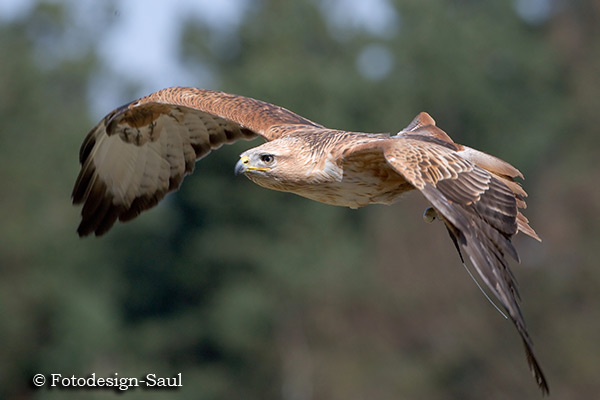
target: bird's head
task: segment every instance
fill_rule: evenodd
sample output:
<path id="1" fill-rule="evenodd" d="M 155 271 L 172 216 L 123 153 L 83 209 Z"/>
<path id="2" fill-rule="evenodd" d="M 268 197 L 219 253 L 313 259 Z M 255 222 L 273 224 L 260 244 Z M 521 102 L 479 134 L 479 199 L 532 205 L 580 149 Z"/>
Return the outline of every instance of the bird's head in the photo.
<path id="1" fill-rule="evenodd" d="M 294 183 L 301 177 L 303 164 L 298 160 L 297 149 L 286 140 L 279 139 L 248 150 L 241 154 L 240 158 L 235 167 L 235 175 L 243 174 L 251 180 L 261 186 L 277 190 L 289 191 L 287 186 Z"/>

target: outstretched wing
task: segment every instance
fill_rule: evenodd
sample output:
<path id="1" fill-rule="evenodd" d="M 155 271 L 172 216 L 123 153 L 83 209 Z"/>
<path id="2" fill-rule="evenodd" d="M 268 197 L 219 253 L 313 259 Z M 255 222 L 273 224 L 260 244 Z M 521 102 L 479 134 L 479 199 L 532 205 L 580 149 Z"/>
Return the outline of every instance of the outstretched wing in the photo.
<path id="1" fill-rule="evenodd" d="M 487 170 L 460 156 L 461 146 L 441 140 L 433 136 L 412 134 L 401 134 L 385 142 L 383 153 L 387 162 L 413 185 L 422 192 L 443 219 L 459 247 L 468 257 L 481 279 L 505 309 L 516 327 L 524 343 L 529 365 L 542 391 L 549 392 L 546 380 L 533 352 L 532 346 L 518 302 L 519 298 L 516 282 L 507 262 L 506 255 L 518 260 L 518 255 L 510 240 L 519 228 L 517 218 L 518 212 L 516 195 L 509 187 Z"/>
<path id="2" fill-rule="evenodd" d="M 135 217 L 141 212 L 154 206 L 169 192 L 179 187 L 185 175 L 193 171 L 195 161 L 205 156 L 212 150 L 241 139 L 253 139 L 259 135 L 268 140 L 273 140 L 298 125 L 321 126 L 283 108 L 262 101 L 221 92 L 182 87 L 174 87 L 158 91 L 115 110 L 104 118 L 89 132 L 80 149 L 80 162 L 82 167 L 72 193 L 73 204 L 83 204 L 82 217 L 78 230 L 80 237 L 94 232 L 98 236 L 110 229 L 116 220 L 126 221 Z"/>

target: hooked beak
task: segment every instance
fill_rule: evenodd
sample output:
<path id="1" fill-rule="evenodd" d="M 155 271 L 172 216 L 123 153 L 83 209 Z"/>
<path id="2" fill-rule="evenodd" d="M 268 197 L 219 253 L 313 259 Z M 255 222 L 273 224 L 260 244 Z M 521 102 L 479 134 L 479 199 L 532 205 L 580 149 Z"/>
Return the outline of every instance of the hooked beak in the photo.
<path id="1" fill-rule="evenodd" d="M 235 175 L 239 175 L 247 172 L 248 171 L 269 171 L 270 169 L 271 168 L 266 168 L 258 167 L 250 165 L 250 161 L 248 155 L 244 155 L 242 156 L 241 156 L 237 163 L 236 163 L 234 171 Z"/>
<path id="2" fill-rule="evenodd" d="M 239 159 L 235 166 L 234 172 L 236 176 L 244 173 L 248 170 L 249 162 L 249 158 L 246 154 Z"/>

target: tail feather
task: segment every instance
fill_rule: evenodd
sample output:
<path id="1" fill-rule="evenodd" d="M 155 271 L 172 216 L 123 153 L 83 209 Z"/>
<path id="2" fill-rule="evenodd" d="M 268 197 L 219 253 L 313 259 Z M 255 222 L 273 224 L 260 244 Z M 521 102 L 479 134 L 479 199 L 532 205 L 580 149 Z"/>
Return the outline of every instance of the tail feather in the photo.
<path id="1" fill-rule="evenodd" d="M 535 231 L 528 223 L 529 222 L 527 218 L 519 211 L 517 215 L 517 218 L 518 230 L 540 242 L 542 241 Z"/>
<path id="2" fill-rule="evenodd" d="M 524 178 L 520 171 L 507 162 L 483 152 L 465 146 L 462 150 L 458 152 L 462 157 L 476 164 L 490 172 L 499 180 L 507 186 L 514 194 L 519 209 L 526 209 L 527 205 L 525 201 L 527 194 L 521 185 L 513 179 L 517 177 Z M 518 210 L 517 221 L 518 231 L 522 232 L 527 235 L 541 242 L 541 239 L 530 225 L 528 219 Z"/>

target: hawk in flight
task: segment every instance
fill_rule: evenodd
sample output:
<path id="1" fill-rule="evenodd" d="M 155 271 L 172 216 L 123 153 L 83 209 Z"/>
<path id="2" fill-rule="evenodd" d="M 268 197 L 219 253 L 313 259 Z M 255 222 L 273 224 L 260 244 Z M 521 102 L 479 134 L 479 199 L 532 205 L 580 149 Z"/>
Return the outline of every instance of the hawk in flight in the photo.
<path id="1" fill-rule="evenodd" d="M 404 129 L 395 135 L 349 132 L 326 128 L 281 107 L 253 99 L 221 92 L 183 87 L 174 87 L 158 91 L 112 111 L 91 130 L 82 144 L 79 157 L 82 167 L 72 193 L 73 204 L 83 204 L 78 232 L 80 236 L 105 234 L 117 220 L 128 221 L 155 205 L 169 192 L 178 189 L 185 175 L 193 172 L 195 162 L 227 143 L 261 137 L 267 142 L 242 153 L 235 167 L 236 174 L 243 174 L 257 184 L 266 188 L 293 193 L 317 201 L 333 205 L 357 208 L 373 203 L 392 204 L 406 191 L 419 190 L 431 205 L 423 215 L 427 222 L 437 218 L 443 221 L 462 259 L 466 255 L 483 283 L 515 325 L 523 341 L 529 366 L 541 390 L 548 394 L 546 379 L 536 359 L 519 305 L 516 282 L 507 262 L 507 255 L 518 261 L 518 255 L 510 239 L 519 231 L 540 241 L 520 209 L 526 208 L 526 193 L 514 179 L 522 176 L 518 170 L 503 160 L 454 142 L 427 113 L 421 113 Z"/>

